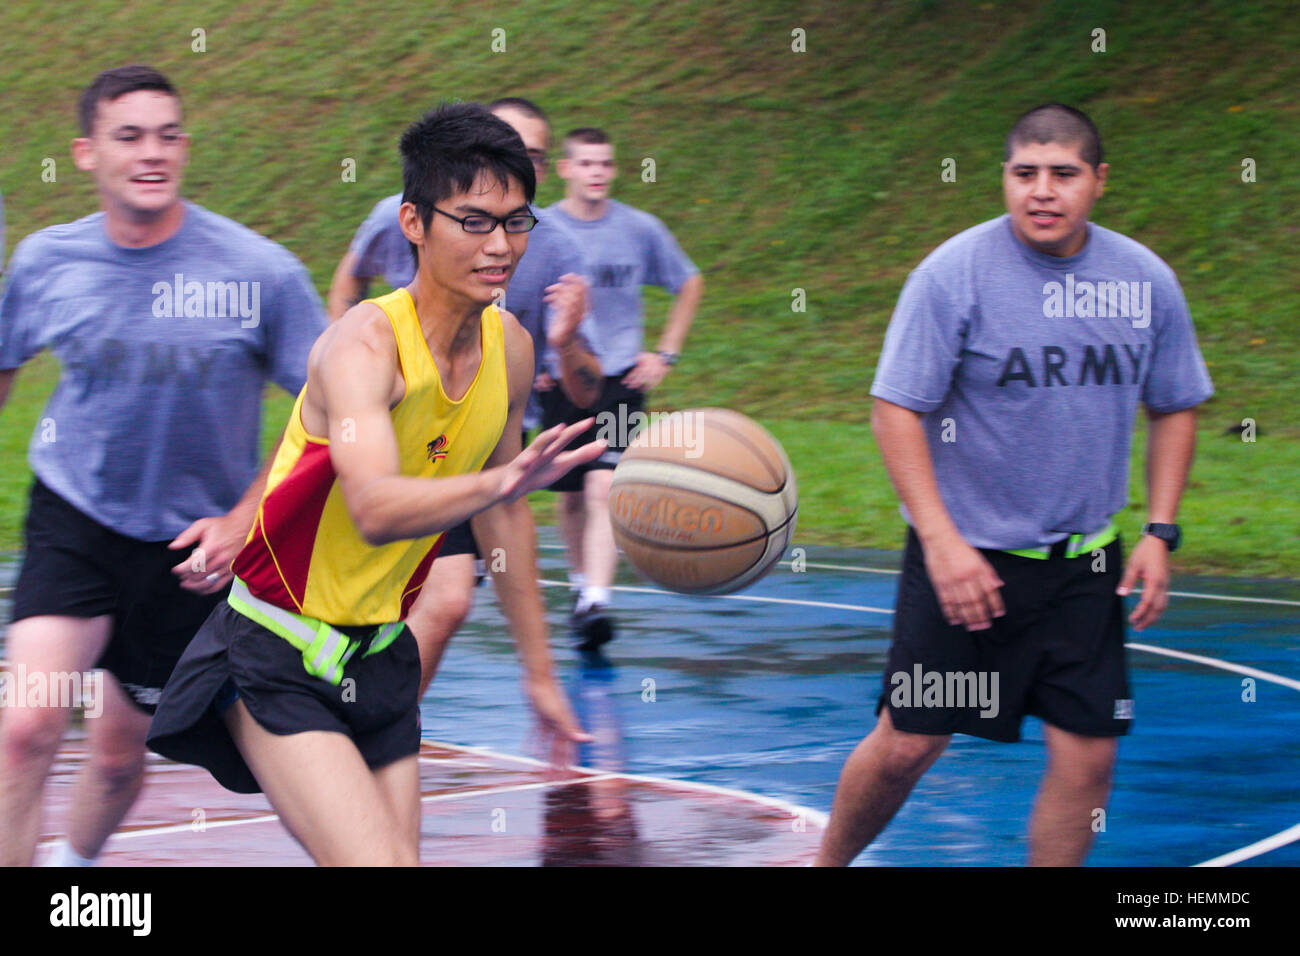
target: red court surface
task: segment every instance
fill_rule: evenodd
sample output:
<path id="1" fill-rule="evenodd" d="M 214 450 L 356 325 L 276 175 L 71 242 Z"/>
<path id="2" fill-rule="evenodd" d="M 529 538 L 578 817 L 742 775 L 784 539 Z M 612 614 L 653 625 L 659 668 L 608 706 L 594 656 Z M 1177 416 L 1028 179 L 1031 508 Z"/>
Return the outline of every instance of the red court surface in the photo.
<path id="1" fill-rule="evenodd" d="M 423 813 L 420 856 L 422 865 L 475 866 L 736 866 L 807 865 L 816 853 L 825 817 L 785 802 L 738 791 L 637 775 L 579 769 L 556 771 L 528 758 L 425 742 L 420 758 Z M 97 861 L 97 866 L 273 866 L 312 865 L 309 857 L 284 829 L 263 796 L 229 793 L 199 768 L 170 763 L 150 754 L 146 786 L 125 823 L 109 841 Z M 49 780 L 40 858 L 63 824 L 75 774 L 84 756 L 79 741 L 64 747 Z"/>

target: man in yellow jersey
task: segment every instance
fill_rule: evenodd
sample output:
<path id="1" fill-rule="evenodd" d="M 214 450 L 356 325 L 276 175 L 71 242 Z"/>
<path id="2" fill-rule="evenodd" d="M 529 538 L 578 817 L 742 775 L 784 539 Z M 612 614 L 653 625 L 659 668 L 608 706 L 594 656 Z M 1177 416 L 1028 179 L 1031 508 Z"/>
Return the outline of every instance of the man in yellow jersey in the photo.
<path id="1" fill-rule="evenodd" d="M 586 740 L 553 676 L 536 576 L 534 528 L 524 496 L 604 451 L 602 441 L 564 452 L 566 444 L 592 422 L 548 430 L 522 451 L 521 422 L 533 380 L 532 341 L 515 319 L 492 304 L 526 249 L 536 177 L 519 135 L 476 103 L 442 106 L 411 126 L 402 137 L 404 192 L 400 215 L 404 233 L 417 250 L 419 269 L 411 286 L 355 306 L 319 338 L 309 357 L 307 382 L 294 407 L 248 542 L 231 566 L 235 576 L 229 602 L 217 608 L 187 650 L 162 695 L 148 744 L 167 757 L 203 765 L 230 790 L 266 793 L 287 827 L 319 864 L 416 864 L 420 815 L 417 760 L 419 659 L 416 642 L 401 620 L 417 597 L 444 531 L 473 516 L 482 547 L 506 554 L 506 569 L 497 576 L 498 591 L 524 666 L 526 690 L 542 725 L 564 743 Z"/>

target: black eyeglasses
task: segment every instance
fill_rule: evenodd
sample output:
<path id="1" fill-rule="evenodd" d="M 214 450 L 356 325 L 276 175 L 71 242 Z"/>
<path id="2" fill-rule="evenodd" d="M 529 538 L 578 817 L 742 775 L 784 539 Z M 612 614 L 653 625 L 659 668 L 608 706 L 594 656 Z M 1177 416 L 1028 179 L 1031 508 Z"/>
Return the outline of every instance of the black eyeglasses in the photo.
<path id="1" fill-rule="evenodd" d="M 534 167 L 540 169 L 545 169 L 549 166 L 550 160 L 547 153 L 543 150 L 529 149 L 527 153 Z"/>
<path id="2" fill-rule="evenodd" d="M 495 231 L 498 225 L 502 225 L 507 233 L 526 233 L 532 230 L 539 221 L 533 214 L 513 214 L 507 217 L 501 218 L 481 214 L 477 214 L 461 218 L 442 211 L 436 207 L 432 207 L 434 211 L 459 223 L 465 232 L 473 234 L 489 234 Z"/>

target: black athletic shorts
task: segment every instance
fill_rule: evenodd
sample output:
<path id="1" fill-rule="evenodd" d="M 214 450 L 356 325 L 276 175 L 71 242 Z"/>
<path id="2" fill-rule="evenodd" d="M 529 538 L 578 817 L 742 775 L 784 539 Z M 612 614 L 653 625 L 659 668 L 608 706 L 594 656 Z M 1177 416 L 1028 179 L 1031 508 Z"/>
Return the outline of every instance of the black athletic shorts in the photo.
<path id="1" fill-rule="evenodd" d="M 1066 731 L 1094 738 L 1127 735 L 1134 710 L 1126 672 L 1124 602 L 1115 592 L 1122 574 L 1122 548 L 1118 539 L 1095 555 L 1034 559 L 991 550 L 981 550 L 1004 583 L 1000 593 L 1007 613 L 984 631 L 970 631 L 947 623 L 929 580 L 919 539 L 909 528 L 899 584 L 893 636 L 876 711 L 888 705 L 893 726 L 907 732 L 941 735 L 958 732 L 1000 741 L 1019 741 L 1022 718 L 1029 714 Z"/>
<path id="2" fill-rule="evenodd" d="M 417 643 L 406 626 L 390 645 L 371 656 L 364 656 L 376 627 L 339 627 L 350 638 L 366 640 L 346 664 L 339 686 L 307 673 L 301 650 L 224 603 L 216 608 L 191 643 L 164 690 L 146 742 L 151 749 L 170 759 L 204 767 L 227 789 L 247 794 L 262 790 L 231 738 L 223 720 L 224 711 L 239 698 L 259 725 L 274 734 L 286 735 L 309 731 L 335 731 L 350 737 L 370 768 L 378 768 L 418 752 L 420 744 L 418 689 L 421 670 Z"/>
<path id="3" fill-rule="evenodd" d="M 596 417 L 596 423 L 572 441 L 568 447 L 577 448 L 601 437 L 607 440 L 609 448 L 595 461 L 574 468 L 547 488 L 551 491 L 582 491 L 585 474 L 589 471 L 615 468 L 634 427 L 629 424 L 634 413 L 644 411 L 645 391 L 624 385 L 622 380 L 629 370 L 606 378 L 601 398 L 595 406 L 585 409 L 575 407 L 559 385 L 541 394 L 543 431 L 558 424 L 571 424 L 589 417 Z"/>
<path id="4" fill-rule="evenodd" d="M 226 590 L 208 596 L 183 590 L 172 568 L 188 559 L 189 551 L 168 549 L 167 542 L 146 542 L 120 534 L 92 520 L 37 480 L 31 486 L 23 563 L 14 591 L 13 620 L 50 615 L 80 618 L 112 616 L 110 641 L 94 666 L 111 672 L 139 708 L 151 714 L 176 663 L 213 608 L 225 600 Z"/>

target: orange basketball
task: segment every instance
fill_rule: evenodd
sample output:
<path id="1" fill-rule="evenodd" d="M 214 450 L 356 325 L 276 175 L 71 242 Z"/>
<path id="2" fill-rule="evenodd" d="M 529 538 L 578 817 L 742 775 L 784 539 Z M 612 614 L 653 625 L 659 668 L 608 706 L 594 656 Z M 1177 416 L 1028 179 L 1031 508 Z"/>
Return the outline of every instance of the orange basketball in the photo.
<path id="1" fill-rule="evenodd" d="M 684 593 L 710 594 L 727 593 L 744 588 L 765 574 L 783 555 L 794 531 L 797 508 L 795 476 L 783 448 L 764 428 L 740 413 L 725 409 L 694 409 L 669 413 L 652 413 L 624 452 L 611 480 L 610 508 L 615 540 L 640 574 L 667 588 Z"/>

